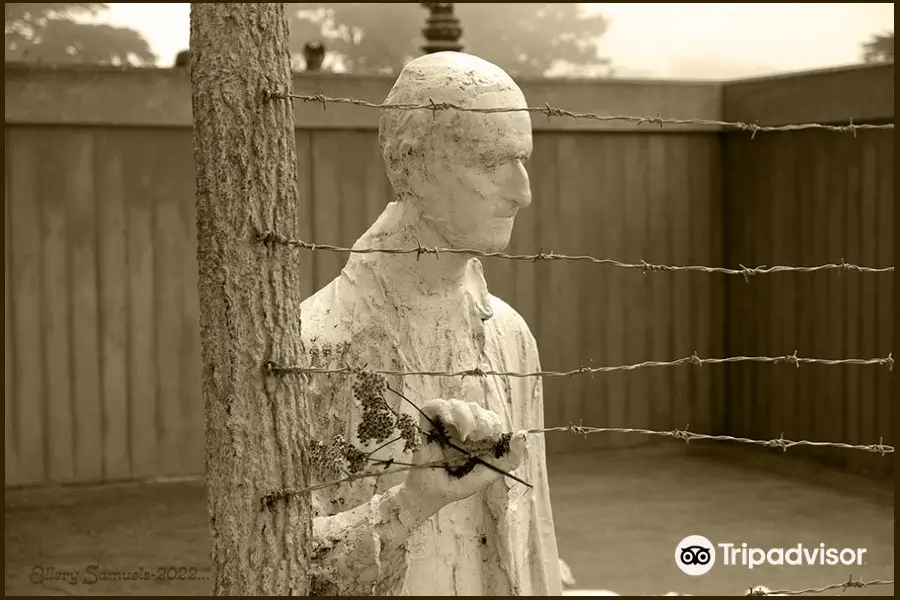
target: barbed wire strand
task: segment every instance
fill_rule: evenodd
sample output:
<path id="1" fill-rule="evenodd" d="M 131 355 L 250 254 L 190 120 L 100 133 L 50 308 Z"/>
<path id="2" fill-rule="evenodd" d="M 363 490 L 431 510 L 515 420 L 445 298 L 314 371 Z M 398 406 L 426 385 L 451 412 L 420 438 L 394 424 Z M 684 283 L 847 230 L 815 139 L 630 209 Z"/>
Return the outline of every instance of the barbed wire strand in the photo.
<path id="1" fill-rule="evenodd" d="M 884 445 L 882 436 L 878 444 L 862 445 L 855 445 L 838 442 L 801 440 L 797 441 L 784 439 L 783 434 L 777 439 L 762 440 L 724 435 L 713 435 L 691 432 L 688 425 L 682 430 L 678 429 L 665 431 L 635 428 L 597 427 L 569 424 L 571 425 L 526 430 L 522 433 L 530 435 L 564 432 L 584 436 L 601 433 L 620 433 L 664 437 L 688 443 L 699 440 L 739 443 L 781 449 L 785 452 L 790 448 L 799 446 L 830 447 L 845 450 L 858 450 L 881 455 L 894 454 L 893 445 Z M 270 506 L 275 500 L 291 496 L 303 495 L 318 490 L 362 479 L 400 473 L 414 469 L 429 468 L 444 468 L 452 465 L 448 462 L 462 458 L 468 458 L 467 454 L 460 453 L 441 460 L 417 465 L 409 465 L 346 476 L 340 479 L 301 488 L 278 490 L 265 496 L 262 500 L 263 506 Z M 487 451 L 484 449 L 477 449 L 476 454 Z M 386 461 L 388 468 L 393 461 Z"/>
<path id="2" fill-rule="evenodd" d="M 816 129 L 837 132 L 849 132 L 855 136 L 858 130 L 894 130 L 894 124 L 854 124 L 851 117 L 847 125 L 829 125 L 814 123 L 791 124 L 779 126 L 761 126 L 756 123 L 719 121 L 721 120 L 662 118 L 658 113 L 655 117 L 637 116 L 603 115 L 592 113 L 582 113 L 553 107 L 548 103 L 541 107 L 495 108 L 464 107 L 450 102 L 408 103 L 376 103 L 348 97 L 329 97 L 321 94 L 313 95 L 283 94 L 269 93 L 268 98 L 297 100 L 307 103 L 318 103 L 327 111 L 327 104 L 345 104 L 361 107 L 385 110 L 431 110 L 435 115 L 438 111 L 455 110 L 453 111 L 487 114 L 522 112 L 544 114 L 548 119 L 561 117 L 608 122 L 613 121 L 657 125 L 662 129 L 667 125 L 696 125 L 727 128 L 751 132 L 751 139 L 759 132 L 779 132 Z"/>
<path id="3" fill-rule="evenodd" d="M 894 272 L 894 266 L 879 268 L 862 266 L 847 262 L 842 258 L 840 263 L 801 267 L 795 266 L 761 266 L 750 268 L 742 265 L 739 269 L 693 265 L 668 265 L 654 264 L 643 261 L 636 263 L 629 263 L 613 259 L 603 259 L 586 255 L 568 255 L 540 250 L 537 254 L 510 254 L 502 252 L 487 252 L 471 249 L 427 247 L 419 245 L 415 248 L 352 248 L 326 244 L 317 244 L 298 239 L 291 239 L 271 230 L 259 234 L 259 240 L 265 244 L 275 243 L 314 251 L 367 254 L 376 253 L 395 255 L 416 254 L 418 258 L 423 255 L 462 254 L 480 257 L 531 262 L 561 260 L 599 264 L 628 269 L 639 269 L 645 272 L 662 271 L 666 272 L 689 271 L 730 275 L 741 275 L 748 283 L 751 276 L 786 272 L 802 272 L 806 273 L 835 270 L 874 273 Z"/>
<path id="4" fill-rule="evenodd" d="M 684 441 L 688 443 L 695 440 L 720 441 L 746 444 L 781 449 L 785 452 L 790 448 L 799 446 L 828 447 L 846 450 L 855 450 L 884 455 L 894 453 L 894 447 L 890 445 L 884 445 L 882 436 L 878 444 L 856 445 L 840 442 L 800 440 L 796 441 L 784 439 L 783 434 L 777 439 L 762 440 L 724 435 L 713 435 L 691 432 L 688 425 L 682 430 L 661 431 L 638 428 L 613 428 L 593 427 L 570 424 L 570 425 L 527 430 L 525 434 L 543 434 L 555 432 L 566 432 L 578 435 L 585 435 L 600 433 L 623 433 L 665 437 Z"/>
<path id="5" fill-rule="evenodd" d="M 845 591 L 850 588 L 866 588 L 872 586 L 893 585 L 895 580 L 874 580 L 870 581 L 854 580 L 851 575 L 848 581 L 841 583 L 833 584 L 819 588 L 809 588 L 801 590 L 775 590 L 761 589 L 762 586 L 755 586 L 745 595 L 750 596 L 792 596 L 823 593 L 828 591 L 840 589 L 841 591 Z"/>
<path id="6" fill-rule="evenodd" d="M 349 365 L 337 368 L 306 367 L 294 365 L 282 365 L 270 360 L 265 363 L 265 367 L 268 372 L 276 375 L 309 374 L 357 375 L 366 372 L 390 376 L 466 377 L 501 376 L 519 378 L 542 377 L 563 377 L 567 378 L 579 375 L 590 375 L 618 371 L 632 371 L 647 368 L 693 365 L 698 366 L 743 362 L 770 363 L 774 364 L 783 363 L 794 364 L 798 369 L 801 364 L 816 364 L 828 366 L 847 365 L 867 366 L 865 365 L 885 366 L 892 372 L 894 360 L 890 352 L 886 358 L 856 359 L 828 359 L 799 357 L 796 350 L 792 355 L 769 357 L 752 357 L 742 356 L 719 358 L 700 358 L 696 351 L 690 356 L 668 361 L 646 361 L 639 363 L 625 365 L 596 367 L 585 366 L 567 371 L 516 372 L 485 370 L 478 367 L 471 369 L 453 372 L 449 371 L 411 371 L 367 369 Z"/>

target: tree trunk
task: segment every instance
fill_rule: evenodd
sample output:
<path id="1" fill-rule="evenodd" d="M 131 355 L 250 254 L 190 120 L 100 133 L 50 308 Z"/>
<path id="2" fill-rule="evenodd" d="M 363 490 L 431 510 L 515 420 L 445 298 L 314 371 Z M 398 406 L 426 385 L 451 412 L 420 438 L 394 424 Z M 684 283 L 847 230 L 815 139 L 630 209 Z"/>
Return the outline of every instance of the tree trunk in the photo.
<path id="1" fill-rule="evenodd" d="M 311 527 L 309 499 L 292 497 L 262 509 L 261 498 L 279 489 L 309 486 L 307 405 L 300 378 L 285 379 L 267 374 L 263 364 L 268 358 L 287 365 L 300 363 L 299 266 L 297 251 L 283 245 L 271 248 L 258 240 L 258 233 L 270 229 L 298 238 L 294 123 L 291 102 L 269 96 L 291 92 L 289 36 L 284 4 L 239 4 L 193 3 L 191 9 L 191 70 L 197 197 L 199 288 L 203 367 L 203 392 L 206 409 L 206 465 L 214 595 L 307 595 Z"/>

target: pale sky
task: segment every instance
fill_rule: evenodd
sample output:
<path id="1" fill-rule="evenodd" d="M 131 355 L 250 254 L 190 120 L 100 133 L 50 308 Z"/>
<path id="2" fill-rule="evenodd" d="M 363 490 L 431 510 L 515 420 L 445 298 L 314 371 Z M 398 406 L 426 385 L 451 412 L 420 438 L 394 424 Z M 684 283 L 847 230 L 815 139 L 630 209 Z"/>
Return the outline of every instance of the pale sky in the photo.
<path id="1" fill-rule="evenodd" d="M 588 10 L 601 12 L 612 20 L 600 46 L 602 55 L 611 58 L 617 75 L 625 77 L 724 79 L 856 64 L 861 60 L 861 44 L 874 33 L 893 30 L 894 3 L 785 3 L 739 4 L 719 3 L 699 4 L 610 3 L 584 5 Z M 143 34 L 158 57 L 160 66 L 171 66 L 177 52 L 189 46 L 189 4 L 111 3 L 110 8 L 99 20 L 135 28 Z M 420 9 L 424 23 L 425 11 Z"/>

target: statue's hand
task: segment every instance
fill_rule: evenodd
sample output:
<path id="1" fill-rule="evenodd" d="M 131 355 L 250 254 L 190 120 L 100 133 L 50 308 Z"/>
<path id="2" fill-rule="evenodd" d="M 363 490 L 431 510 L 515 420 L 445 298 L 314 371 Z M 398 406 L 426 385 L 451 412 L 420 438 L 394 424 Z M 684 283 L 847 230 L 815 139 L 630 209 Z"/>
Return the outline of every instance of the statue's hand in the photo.
<path id="1" fill-rule="evenodd" d="M 525 434 L 515 433 L 509 441 L 509 448 L 498 458 L 493 451 L 484 451 L 500 441 L 502 432 L 500 415 L 480 407 L 477 403 L 451 399 L 437 399 L 425 403 L 420 409 L 429 417 L 420 419 L 420 426 L 424 432 L 434 431 L 433 422 L 438 423 L 456 447 L 468 449 L 502 471 L 510 472 L 518 467 L 521 462 L 525 446 Z M 474 468 L 455 469 L 451 472 L 444 468 L 418 468 L 409 471 L 405 485 L 408 491 L 437 510 L 445 505 L 468 497 L 504 475 L 478 463 Z M 416 465 L 444 461 L 455 467 L 464 464 L 468 458 L 458 450 L 437 441 L 424 440 L 414 457 Z"/>

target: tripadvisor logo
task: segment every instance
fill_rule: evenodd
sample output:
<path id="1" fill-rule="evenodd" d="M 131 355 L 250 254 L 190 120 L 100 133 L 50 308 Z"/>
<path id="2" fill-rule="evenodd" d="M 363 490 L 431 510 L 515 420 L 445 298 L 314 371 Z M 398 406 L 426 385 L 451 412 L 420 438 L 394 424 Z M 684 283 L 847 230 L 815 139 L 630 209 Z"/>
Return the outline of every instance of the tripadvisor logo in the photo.
<path id="1" fill-rule="evenodd" d="M 680 570 L 688 575 L 695 576 L 706 574 L 714 565 L 716 561 L 716 547 L 706 538 L 699 535 L 690 535 L 682 540 L 677 546 L 675 552 L 675 561 Z"/>
<path id="2" fill-rule="evenodd" d="M 692 576 L 704 575 L 716 564 L 717 556 L 724 566 L 743 566 L 749 569 L 763 565 L 784 566 L 818 565 L 823 566 L 852 565 L 861 566 L 865 564 L 863 558 L 868 549 L 862 548 L 840 548 L 826 547 L 825 543 L 809 546 L 801 544 L 787 548 L 775 548 L 765 549 L 748 546 L 748 544 L 723 543 L 713 544 L 709 539 L 699 535 L 692 535 L 685 538 L 675 547 L 675 563 L 681 571 Z"/>

